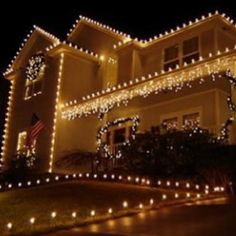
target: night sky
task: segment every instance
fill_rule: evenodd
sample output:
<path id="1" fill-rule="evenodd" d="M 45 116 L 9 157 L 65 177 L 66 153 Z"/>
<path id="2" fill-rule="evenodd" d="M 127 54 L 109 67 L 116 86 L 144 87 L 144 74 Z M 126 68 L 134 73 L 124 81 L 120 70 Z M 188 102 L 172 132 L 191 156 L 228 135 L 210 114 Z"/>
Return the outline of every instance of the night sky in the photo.
<path id="1" fill-rule="evenodd" d="M 94 19 L 126 33 L 130 33 L 132 37 L 136 37 L 145 39 L 170 29 L 201 16 L 202 14 L 206 14 L 211 11 L 219 10 L 220 13 L 224 12 L 236 20 L 236 0 L 220 0 L 222 1 L 212 0 L 189 0 L 181 1 L 173 0 L 169 1 L 161 0 L 151 1 L 137 0 L 133 1 L 125 0 L 116 1 L 112 0 L 108 1 L 96 0 L 92 1 L 86 0 L 82 0 L 72 1 L 68 0 L 46 1 L 42 0 L 38 1 L 22 1 L 8 1 L 1 6 L 0 21 L 1 36 L 0 53 L 0 72 L 2 73 L 15 54 L 19 47 L 25 37 L 35 24 L 50 32 L 64 41 L 69 30 L 80 14 Z M 3 79 L 1 74 L 0 82 L 0 136 L 2 132 L 5 109 L 7 98 L 8 82 Z"/>

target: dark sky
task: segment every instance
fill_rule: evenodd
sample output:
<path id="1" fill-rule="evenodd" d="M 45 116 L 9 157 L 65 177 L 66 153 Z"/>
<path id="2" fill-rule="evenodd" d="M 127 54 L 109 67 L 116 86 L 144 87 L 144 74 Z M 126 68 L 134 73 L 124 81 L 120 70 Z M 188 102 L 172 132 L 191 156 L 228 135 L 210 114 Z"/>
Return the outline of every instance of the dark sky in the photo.
<path id="1" fill-rule="evenodd" d="M 183 1 L 173 0 L 159 0 L 153 1 L 143 0 L 127 1 L 119 0 L 118 1 L 112 0 L 108 1 L 98 0 L 88 1 L 90 0 L 79 0 L 75 1 L 67 0 L 59 0 L 55 1 L 51 0 L 25 1 L 10 1 L 0 4 L 0 26 L 1 32 L 0 55 L 0 70 L 1 74 L 18 49 L 19 46 L 26 35 L 32 27 L 35 24 L 56 35 L 61 39 L 65 39 L 66 34 L 80 13 L 103 23 L 107 24 L 124 32 L 130 33 L 132 37 L 146 38 L 170 29 L 201 16 L 202 14 L 206 14 L 210 11 L 214 12 L 216 9 L 236 19 L 236 0 L 223 0 L 219 1 L 215 0 L 187 0 Z M 0 136 L 1 133 L 6 101 L 8 84 L 1 76 L 0 81 Z"/>

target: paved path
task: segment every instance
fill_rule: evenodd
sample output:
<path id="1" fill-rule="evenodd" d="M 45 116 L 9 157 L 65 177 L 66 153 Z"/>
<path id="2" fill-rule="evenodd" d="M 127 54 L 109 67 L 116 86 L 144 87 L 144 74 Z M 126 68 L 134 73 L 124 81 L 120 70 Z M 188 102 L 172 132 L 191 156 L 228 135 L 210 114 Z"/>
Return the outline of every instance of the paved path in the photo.
<path id="1" fill-rule="evenodd" d="M 216 200 L 206 201 L 190 205 L 176 207 L 164 208 L 159 210 L 144 212 L 134 216 L 126 217 L 114 220 L 109 220 L 105 222 L 94 224 L 79 228 L 74 228 L 70 230 L 61 231 L 45 235 L 43 236 L 236 236 L 236 199 L 230 200 L 224 198 Z"/>

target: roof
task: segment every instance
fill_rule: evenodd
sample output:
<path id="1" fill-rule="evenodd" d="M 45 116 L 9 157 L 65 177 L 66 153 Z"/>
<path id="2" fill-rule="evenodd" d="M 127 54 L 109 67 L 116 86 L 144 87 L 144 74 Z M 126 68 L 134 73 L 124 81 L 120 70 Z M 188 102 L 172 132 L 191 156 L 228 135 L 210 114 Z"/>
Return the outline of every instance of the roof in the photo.
<path id="1" fill-rule="evenodd" d="M 69 39 L 77 32 L 82 25 L 88 25 L 104 33 L 106 33 L 115 38 L 120 42 L 116 45 L 114 45 L 114 48 L 117 49 L 124 47 L 128 45 L 133 44 L 141 48 L 150 46 L 162 40 L 180 33 L 185 30 L 198 26 L 198 25 L 209 21 L 213 19 L 213 18 L 217 18 L 223 21 L 232 27 L 236 30 L 236 26 L 231 18 L 226 16 L 226 14 L 221 14 L 217 11 L 213 12 L 215 13 L 210 13 L 206 16 L 203 15 L 200 19 L 197 18 L 193 21 L 189 21 L 188 23 L 184 23 L 181 27 L 177 26 L 176 29 L 172 29 L 162 34 L 161 33 L 157 36 L 144 40 L 140 40 L 136 38 L 132 39 L 129 34 L 119 31 L 111 27 L 89 18 L 81 15 L 70 30 L 70 31 L 67 35 Z M 4 76 L 13 71 L 13 67 L 15 61 L 30 38 L 34 32 L 37 32 L 45 37 L 51 41 L 51 47 L 54 47 L 61 43 L 58 38 L 39 27 L 35 25 L 30 32 L 26 37 L 23 42 L 5 71 Z M 94 53 L 90 53 L 85 49 L 78 49 L 92 55 L 98 56 Z M 72 46 L 76 49 L 77 49 L 77 46 Z M 70 44 L 67 45 L 71 46 Z"/>
<path id="2" fill-rule="evenodd" d="M 130 34 L 124 33 L 109 26 L 99 22 L 87 17 L 80 15 L 79 18 L 75 22 L 67 35 L 69 41 L 72 38 L 75 33 L 79 30 L 82 25 L 87 25 L 94 28 L 99 30 L 110 35 L 111 36 L 116 38 L 117 39 L 125 42 L 130 40 L 131 38 Z"/>
<path id="3" fill-rule="evenodd" d="M 165 33 L 160 33 L 158 36 L 156 35 L 148 39 L 140 40 L 136 38 L 131 40 L 130 42 L 125 42 L 120 41 L 117 45 L 114 45 L 115 50 L 130 44 L 134 44 L 140 47 L 147 47 L 152 45 L 156 43 L 169 37 L 171 37 L 184 31 L 198 26 L 203 23 L 209 22 L 210 20 L 218 18 L 227 24 L 231 26 L 236 30 L 236 25 L 234 24 L 234 20 L 229 17 L 224 13 L 221 14 L 217 11 L 213 12 L 215 13 L 210 13 L 209 12 L 207 16 L 202 15 L 200 19 L 196 17 L 194 21 L 191 21 L 191 20 L 187 23 L 183 23 L 182 26 L 176 26 L 175 30 L 173 28 L 168 31 L 163 32 Z"/>
<path id="4" fill-rule="evenodd" d="M 58 38 L 51 34 L 39 27 L 35 25 L 34 25 L 32 30 L 30 30 L 30 31 L 25 38 L 21 44 L 18 50 L 13 58 L 9 64 L 6 70 L 3 74 L 5 76 L 13 71 L 14 64 L 17 59 L 21 53 L 23 49 L 26 45 L 31 37 L 36 33 L 42 35 L 42 36 L 47 38 L 51 43 L 52 45 L 56 45 L 60 43 L 60 40 Z"/>

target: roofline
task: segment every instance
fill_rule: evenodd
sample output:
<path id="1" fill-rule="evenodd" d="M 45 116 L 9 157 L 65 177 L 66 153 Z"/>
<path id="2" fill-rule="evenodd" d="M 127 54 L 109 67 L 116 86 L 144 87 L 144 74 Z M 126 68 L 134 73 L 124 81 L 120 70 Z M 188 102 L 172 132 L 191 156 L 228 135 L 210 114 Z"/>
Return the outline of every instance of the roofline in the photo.
<path id="1" fill-rule="evenodd" d="M 235 60 L 236 54 L 236 46 L 231 50 L 227 49 L 223 52 L 219 52 L 215 55 L 209 54 L 209 57 L 205 58 L 200 61 L 198 61 L 178 69 L 167 71 L 168 72 L 150 74 L 150 76 L 146 77 L 142 76 L 138 82 L 132 81 L 132 84 L 127 82 L 122 86 L 119 87 L 119 85 L 115 86 L 116 89 L 111 88 L 103 90 L 99 95 L 96 95 L 95 92 L 91 95 L 82 98 L 82 100 L 77 101 L 76 99 L 68 101 L 61 105 L 61 113 L 63 119 L 69 119 L 67 120 L 73 119 L 77 117 L 80 117 L 86 113 L 84 112 L 92 112 L 89 114 L 94 114 L 97 112 L 97 108 L 93 108 L 92 105 L 93 104 L 98 107 L 100 102 L 105 102 L 100 99 L 109 99 L 111 95 L 115 92 L 117 96 L 121 95 L 123 91 L 135 91 L 137 86 L 145 86 L 146 88 L 147 83 L 152 86 L 154 82 L 162 81 L 166 81 L 167 76 L 173 76 L 177 73 L 181 73 L 183 69 L 187 69 L 190 72 L 192 68 L 196 68 L 205 64 L 205 65 L 210 65 L 215 63 L 219 63 L 220 58 L 232 59 Z M 191 78 L 183 81 L 184 82 L 193 82 L 195 79 L 201 81 L 202 76 L 197 75 L 193 81 Z M 229 70 L 230 68 L 224 65 L 223 65 L 220 72 Z M 207 66 L 205 68 L 206 75 L 212 74 L 208 71 Z M 117 102 L 115 98 L 113 106 Z M 72 116 L 69 115 L 76 111 Z M 177 81 L 175 86 L 179 85 Z M 231 66 L 233 63 L 231 60 Z M 157 90 L 153 90 L 154 93 Z M 122 103 L 122 100 L 118 102 Z M 124 96 L 124 101 L 126 98 Z M 168 84 L 165 86 L 168 87 Z"/>
<path id="2" fill-rule="evenodd" d="M 220 58 L 225 57 L 236 56 L 236 43 L 235 46 L 231 49 L 227 48 L 226 47 L 224 51 L 219 51 L 218 50 L 216 54 L 208 53 L 210 54 L 206 57 L 202 58 L 202 57 L 197 61 L 193 61 L 192 63 L 183 65 L 182 67 L 176 67 L 175 69 L 171 69 L 167 71 L 162 70 L 161 72 L 154 72 L 147 75 L 143 75 L 137 78 L 129 80 L 130 81 L 125 82 L 122 84 L 117 84 L 112 87 L 108 87 L 103 89 L 100 91 L 96 91 L 92 94 L 88 94 L 88 95 L 81 98 L 81 101 L 86 102 L 112 94 L 114 92 L 121 92 L 125 90 L 153 80 L 159 77 L 166 76 L 176 73 L 178 73 L 186 69 L 190 70 L 189 69 L 194 67 L 203 65 L 205 63 L 210 63 L 213 61 L 215 61 Z M 69 104 L 70 102 L 71 101 L 66 102 Z M 98 94 L 100 95 L 95 95 Z"/>
<path id="3" fill-rule="evenodd" d="M 78 49 L 77 45 L 72 45 L 71 43 L 67 44 L 66 42 L 63 42 L 57 45 L 47 47 L 46 50 L 49 55 L 54 55 L 58 53 L 61 53 L 61 51 L 65 52 L 69 52 L 74 54 L 78 54 L 82 56 L 82 57 L 91 61 L 98 62 L 99 62 L 100 58 L 99 55 L 93 52 L 88 51 L 87 49 L 79 48 Z"/>
<path id="4" fill-rule="evenodd" d="M 53 44 L 58 44 L 60 41 L 57 37 L 41 28 L 41 27 L 34 25 L 33 24 L 33 29 L 31 29 L 29 33 L 28 33 L 24 39 L 15 55 L 11 61 L 8 65 L 4 73 L 3 74 L 4 77 L 8 75 L 8 74 L 13 72 L 13 67 L 15 62 L 23 49 L 35 31 L 36 32 L 37 32 L 44 36 L 51 41 L 52 41 Z"/>
<path id="5" fill-rule="evenodd" d="M 119 49 L 124 47 L 132 43 L 141 48 L 145 48 L 150 46 L 156 43 L 166 39 L 170 37 L 172 37 L 186 30 L 188 30 L 198 26 L 203 23 L 207 22 L 215 18 L 217 19 L 218 18 L 225 22 L 227 24 L 234 28 L 236 32 L 236 25 L 234 25 L 234 21 L 229 17 L 227 17 L 225 13 L 220 14 L 217 10 L 215 13 L 208 13 L 208 16 L 201 15 L 201 19 L 195 18 L 195 21 L 190 21 L 187 23 L 183 23 L 182 27 L 177 26 L 175 30 L 171 29 L 169 32 L 167 31 L 163 34 L 160 33 L 159 36 L 155 36 L 153 37 L 148 40 L 139 40 L 136 38 L 129 42 L 120 42 L 116 45 L 114 45 L 114 48 L 118 50 Z"/>
<path id="6" fill-rule="evenodd" d="M 69 40 L 73 35 L 76 31 L 76 30 L 82 23 L 97 29 L 105 33 L 109 34 L 109 35 L 118 39 L 126 42 L 126 41 L 131 39 L 131 36 L 128 34 L 117 30 L 107 25 L 101 23 L 90 18 L 81 15 L 80 14 L 79 19 L 76 20 L 72 27 L 67 34 L 67 39 Z"/>

